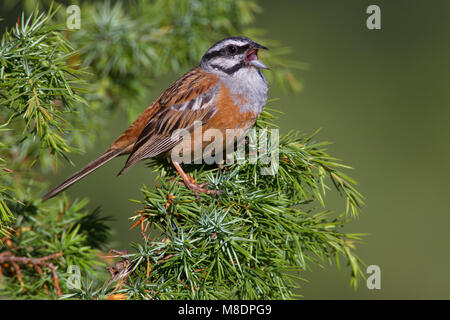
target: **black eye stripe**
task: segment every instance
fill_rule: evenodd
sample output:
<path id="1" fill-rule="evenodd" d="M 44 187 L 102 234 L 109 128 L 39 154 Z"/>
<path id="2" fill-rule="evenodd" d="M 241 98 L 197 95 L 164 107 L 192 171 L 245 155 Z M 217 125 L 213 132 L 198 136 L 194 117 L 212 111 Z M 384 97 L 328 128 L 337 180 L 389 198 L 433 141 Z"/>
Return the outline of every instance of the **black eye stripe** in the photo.
<path id="1" fill-rule="evenodd" d="M 233 45 L 231 45 L 227 47 L 227 51 L 231 54 L 233 54 L 237 53 L 237 47 Z"/>
<path id="2" fill-rule="evenodd" d="M 250 45 L 248 44 L 241 46 L 235 46 L 237 49 L 236 54 L 241 54 L 245 52 L 249 49 Z"/>
<path id="3" fill-rule="evenodd" d="M 206 60 L 210 60 L 217 57 L 221 56 L 228 53 L 228 50 L 229 46 L 227 46 L 223 48 L 222 49 L 210 52 L 204 55 L 204 59 Z M 233 54 L 241 54 L 245 52 L 250 48 L 250 44 L 246 44 L 241 46 L 235 45 L 229 45 L 236 47 L 237 51 Z"/>
<path id="4" fill-rule="evenodd" d="M 210 52 L 204 55 L 203 59 L 206 60 L 210 60 L 214 58 L 222 55 L 222 52 L 219 50 L 211 52 Z"/>

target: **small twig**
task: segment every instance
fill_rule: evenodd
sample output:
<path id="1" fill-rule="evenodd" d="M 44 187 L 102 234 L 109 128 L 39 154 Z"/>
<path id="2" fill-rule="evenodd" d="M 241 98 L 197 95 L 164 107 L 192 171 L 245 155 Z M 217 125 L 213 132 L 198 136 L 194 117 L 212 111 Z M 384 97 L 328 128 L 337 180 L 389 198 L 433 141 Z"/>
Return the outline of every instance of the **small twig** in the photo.
<path id="1" fill-rule="evenodd" d="M 47 265 L 51 270 L 52 271 L 54 284 L 57 294 L 60 296 L 62 295 L 62 292 L 59 285 L 58 276 L 55 268 L 53 264 L 54 263 L 47 263 Z"/>
<path id="2" fill-rule="evenodd" d="M 157 263 L 159 263 L 164 262 L 164 261 L 169 259 L 175 255 L 172 254 L 170 254 L 157 261 Z"/>
<path id="3" fill-rule="evenodd" d="M 16 261 L 11 261 L 11 263 L 13 266 L 16 272 L 18 280 L 19 280 L 22 290 L 23 289 L 25 285 L 24 284 L 21 270 L 19 266 Z"/>
<path id="4" fill-rule="evenodd" d="M 146 272 L 146 276 L 147 280 L 149 278 L 151 269 L 150 260 L 151 259 L 147 258 L 147 265 Z"/>
<path id="5" fill-rule="evenodd" d="M 22 272 L 20 268 L 19 263 L 26 265 L 32 265 L 41 277 L 43 273 L 42 267 L 47 267 L 51 269 L 55 289 L 58 295 L 63 295 L 59 285 L 58 277 L 55 266 L 50 262 L 46 261 L 57 258 L 62 256 L 64 253 L 60 252 L 39 258 L 18 257 L 7 251 L 4 252 L 0 253 L 0 264 L 11 263 L 15 271 L 22 288 L 25 286 L 23 279 Z"/>
<path id="6" fill-rule="evenodd" d="M 168 210 L 169 206 L 170 206 L 172 201 L 175 197 L 174 195 L 170 195 L 169 193 L 167 201 L 165 205 L 166 212 Z"/>
<path id="7" fill-rule="evenodd" d="M 142 215 L 137 222 L 132 225 L 129 229 L 130 230 L 134 228 L 140 224 L 143 223 L 144 219 L 144 218 Z"/>
<path id="8" fill-rule="evenodd" d="M 68 202 L 61 212 L 58 215 L 56 219 L 56 221 L 59 221 L 67 210 L 71 205 L 71 204 L 72 203 Z"/>
<path id="9" fill-rule="evenodd" d="M 34 267 L 38 273 L 41 277 L 43 276 L 43 272 L 40 266 L 38 265 L 34 265 Z M 46 283 L 43 284 L 45 292 L 48 294 L 49 292 L 48 287 Z"/>

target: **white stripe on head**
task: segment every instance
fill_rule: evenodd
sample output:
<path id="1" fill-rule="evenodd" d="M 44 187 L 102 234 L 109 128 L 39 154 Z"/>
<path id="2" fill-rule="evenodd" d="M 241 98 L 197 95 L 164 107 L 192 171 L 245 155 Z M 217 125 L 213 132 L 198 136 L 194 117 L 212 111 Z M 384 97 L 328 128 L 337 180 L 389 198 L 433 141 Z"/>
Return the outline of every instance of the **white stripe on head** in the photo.
<path id="1" fill-rule="evenodd" d="M 249 39 L 230 38 L 221 41 L 217 43 L 207 51 L 210 52 L 221 50 L 225 48 L 230 45 L 234 45 L 238 47 L 245 45 L 251 42 Z"/>

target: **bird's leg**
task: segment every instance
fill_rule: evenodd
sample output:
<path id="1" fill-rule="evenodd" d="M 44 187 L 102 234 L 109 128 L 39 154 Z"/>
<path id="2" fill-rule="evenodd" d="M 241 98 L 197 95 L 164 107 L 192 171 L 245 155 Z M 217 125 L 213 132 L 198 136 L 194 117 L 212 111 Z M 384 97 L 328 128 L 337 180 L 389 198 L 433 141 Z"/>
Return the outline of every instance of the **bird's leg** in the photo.
<path id="1" fill-rule="evenodd" d="M 212 190 L 204 188 L 208 183 L 204 183 L 199 185 L 194 179 L 184 172 L 181 166 L 178 162 L 173 161 L 173 164 L 178 173 L 180 174 L 184 182 L 185 186 L 192 190 L 199 201 L 199 197 L 198 192 L 200 192 L 208 194 L 220 194 L 223 192 L 219 190 Z"/>
<path id="2" fill-rule="evenodd" d="M 220 173 L 223 173 L 224 170 L 228 170 L 231 168 L 229 167 L 225 167 L 225 165 L 234 163 L 234 156 L 231 154 L 229 154 L 225 153 L 225 158 L 216 163 L 216 164 L 218 168 Z"/>

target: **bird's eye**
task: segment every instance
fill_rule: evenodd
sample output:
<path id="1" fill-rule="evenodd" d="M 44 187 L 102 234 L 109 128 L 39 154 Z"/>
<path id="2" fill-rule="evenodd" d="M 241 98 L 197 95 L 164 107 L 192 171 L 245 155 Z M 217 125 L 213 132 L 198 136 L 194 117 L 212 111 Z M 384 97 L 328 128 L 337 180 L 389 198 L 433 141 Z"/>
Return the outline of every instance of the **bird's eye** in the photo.
<path id="1" fill-rule="evenodd" d="M 232 54 L 236 54 L 237 52 L 237 47 L 233 45 L 229 45 L 227 49 L 228 49 L 228 53 Z"/>

